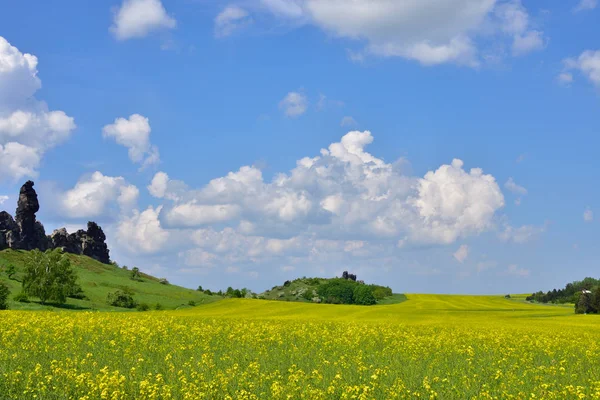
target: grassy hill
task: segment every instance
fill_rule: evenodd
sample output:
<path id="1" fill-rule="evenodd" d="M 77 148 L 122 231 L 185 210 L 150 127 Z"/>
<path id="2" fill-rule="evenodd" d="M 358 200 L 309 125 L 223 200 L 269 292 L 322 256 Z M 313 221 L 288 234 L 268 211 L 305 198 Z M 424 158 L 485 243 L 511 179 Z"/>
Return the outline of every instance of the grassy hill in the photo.
<path id="1" fill-rule="evenodd" d="M 283 285 L 274 287 L 260 294 L 259 298 L 267 300 L 274 300 L 298 302 L 313 302 L 308 298 L 317 297 L 317 287 L 332 280 L 327 278 L 303 278 L 299 278 L 292 281 L 288 281 Z M 378 301 L 378 304 L 394 304 L 402 302 L 406 300 L 406 296 L 399 294 L 395 294 Z M 308 296 L 304 295 L 308 292 Z"/>
<path id="2" fill-rule="evenodd" d="M 158 278 L 142 273 L 141 281 L 130 280 L 130 271 L 122 269 L 112 265 L 103 264 L 86 256 L 67 254 L 78 277 L 78 282 L 89 300 L 70 299 L 60 308 L 87 310 L 109 310 L 122 311 L 126 309 L 109 306 L 106 301 L 109 293 L 127 287 L 133 291 L 135 300 L 139 303 L 147 303 L 152 309 L 158 302 L 164 309 L 174 309 L 188 306 L 189 301 L 193 301 L 197 304 L 204 304 L 220 300 L 220 296 L 210 296 L 200 292 L 174 285 L 160 283 Z M 17 273 L 10 281 L 1 267 L 0 280 L 6 283 L 11 291 L 11 301 L 9 305 L 10 309 L 37 309 L 52 308 L 52 306 L 42 305 L 35 299 L 31 299 L 29 303 L 13 302 L 12 297 L 21 291 L 21 283 L 24 265 L 28 252 L 7 249 L 0 251 L 0 266 L 15 265 Z"/>

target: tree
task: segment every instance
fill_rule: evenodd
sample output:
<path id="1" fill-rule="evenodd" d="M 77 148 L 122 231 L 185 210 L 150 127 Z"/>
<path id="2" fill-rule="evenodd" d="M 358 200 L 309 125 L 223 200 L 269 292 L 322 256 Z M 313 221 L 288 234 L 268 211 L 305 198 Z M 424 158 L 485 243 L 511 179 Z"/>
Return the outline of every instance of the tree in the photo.
<path id="1" fill-rule="evenodd" d="M 141 276 L 140 271 L 138 267 L 134 267 L 131 269 L 130 278 L 133 280 L 141 280 Z"/>
<path id="2" fill-rule="evenodd" d="M 7 274 L 8 278 L 12 280 L 14 275 L 16 274 L 16 269 L 14 265 L 10 264 L 5 268 L 5 273 Z"/>
<path id="3" fill-rule="evenodd" d="M 8 309 L 8 298 L 10 294 L 10 291 L 8 287 L 4 282 L 0 282 L 0 310 L 4 310 Z"/>
<path id="4" fill-rule="evenodd" d="M 579 298 L 576 304 L 575 305 L 575 312 L 578 314 L 585 314 L 593 312 L 594 310 L 592 306 L 592 298 L 591 294 L 584 292 L 582 293 L 581 293 Z"/>
<path id="5" fill-rule="evenodd" d="M 203 290 L 202 286 L 200 284 L 197 289 L 197 291 L 198 291 L 202 292 Z"/>
<path id="6" fill-rule="evenodd" d="M 353 299 L 355 304 L 362 305 L 372 305 L 376 304 L 376 300 L 371 287 L 364 285 L 359 285 L 354 288 Z"/>
<path id="7" fill-rule="evenodd" d="M 600 286 L 598 286 L 594 291 L 593 295 L 592 308 L 593 308 L 595 313 L 600 313 Z"/>
<path id="8" fill-rule="evenodd" d="M 23 290 L 28 296 L 38 297 L 42 304 L 51 301 L 61 304 L 66 302 L 68 296 L 75 291 L 77 277 L 71 266 L 69 258 L 64 255 L 61 249 L 56 249 L 43 252 L 36 250 L 30 252 L 25 264 L 25 275 L 22 282 Z"/>

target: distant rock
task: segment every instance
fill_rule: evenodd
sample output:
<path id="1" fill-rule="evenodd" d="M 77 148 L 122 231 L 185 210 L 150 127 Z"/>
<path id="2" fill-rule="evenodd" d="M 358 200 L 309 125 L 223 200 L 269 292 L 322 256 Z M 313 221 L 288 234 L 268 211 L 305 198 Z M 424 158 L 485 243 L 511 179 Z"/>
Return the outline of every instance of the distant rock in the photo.
<path id="1" fill-rule="evenodd" d="M 49 244 L 45 232 L 43 225 L 38 221 L 36 221 L 36 214 L 40 208 L 36 191 L 33 188 L 34 184 L 32 181 L 28 181 L 21 187 L 18 202 L 15 221 L 18 226 L 20 235 L 19 240 L 16 245 L 17 248 L 27 250 L 37 249 L 46 250 Z"/>
<path id="2" fill-rule="evenodd" d="M 65 228 L 57 229 L 51 235 L 46 236 L 44 227 L 35 217 L 40 208 L 37 193 L 33 188 L 34 182 L 28 181 L 21 187 L 15 219 L 5 211 L 0 212 L 0 250 L 7 248 L 30 250 L 37 249 L 44 251 L 50 248 L 62 248 L 64 252 L 88 256 L 106 264 L 110 264 L 109 249 L 105 242 L 106 237 L 101 227 L 94 222 L 88 222 L 86 230 L 82 230 L 69 234 Z"/>

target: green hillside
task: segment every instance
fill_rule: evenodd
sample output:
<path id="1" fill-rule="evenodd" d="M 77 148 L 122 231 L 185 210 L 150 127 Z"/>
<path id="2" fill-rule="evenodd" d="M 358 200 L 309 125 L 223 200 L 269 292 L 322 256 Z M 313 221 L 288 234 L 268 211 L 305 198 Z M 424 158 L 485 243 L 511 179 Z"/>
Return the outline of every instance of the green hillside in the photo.
<path id="1" fill-rule="evenodd" d="M 126 309 L 109 306 L 106 301 L 108 294 L 119 289 L 129 288 L 133 291 L 135 300 L 139 303 L 146 303 L 152 308 L 158 303 L 165 309 L 174 309 L 188 306 L 189 301 L 193 301 L 197 304 L 204 304 L 220 300 L 220 296 L 210 296 L 200 292 L 174 285 L 160 283 L 158 278 L 143 273 L 142 268 L 141 281 L 130 280 L 130 271 L 111 265 L 104 264 L 86 256 L 67 254 L 78 277 L 78 282 L 88 299 L 84 300 L 73 299 L 69 298 L 66 304 L 59 306 L 67 309 L 121 311 Z M 10 309 L 37 309 L 52 308 L 52 306 L 39 304 L 36 299 L 32 299 L 27 303 L 13 301 L 12 297 L 21 291 L 21 281 L 24 265 L 28 252 L 7 249 L 0 251 L 0 280 L 6 283 L 11 291 L 11 300 L 9 305 Z M 4 267 L 11 264 L 15 266 L 17 273 L 10 280 L 4 271 Z"/>
<path id="2" fill-rule="evenodd" d="M 308 278 L 304 277 L 290 281 L 286 281 L 282 286 L 276 286 L 271 289 L 264 292 L 259 295 L 260 299 L 285 301 L 300 302 L 313 302 L 312 297 L 318 297 L 318 287 L 339 278 Z M 394 304 L 402 302 L 406 300 L 406 296 L 402 294 L 393 294 L 377 301 L 377 304 Z"/>

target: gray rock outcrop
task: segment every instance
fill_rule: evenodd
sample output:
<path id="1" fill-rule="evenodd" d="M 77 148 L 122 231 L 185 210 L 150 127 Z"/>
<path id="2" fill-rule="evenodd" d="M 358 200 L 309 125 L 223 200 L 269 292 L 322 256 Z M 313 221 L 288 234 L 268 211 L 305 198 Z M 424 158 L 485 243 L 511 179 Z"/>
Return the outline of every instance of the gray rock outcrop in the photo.
<path id="1" fill-rule="evenodd" d="M 44 226 L 35 218 L 40 207 L 37 194 L 33 188 L 34 182 L 28 181 L 21 187 L 15 219 L 5 211 L 0 212 L 0 250 L 7 248 L 29 250 L 38 249 L 44 251 L 51 248 L 62 248 L 64 252 L 89 256 L 103 263 L 110 263 L 109 250 L 105 242 L 106 237 L 101 227 L 94 222 L 88 222 L 86 230 L 80 230 L 70 235 L 65 228 L 57 229 L 51 235 L 46 236 Z"/>

